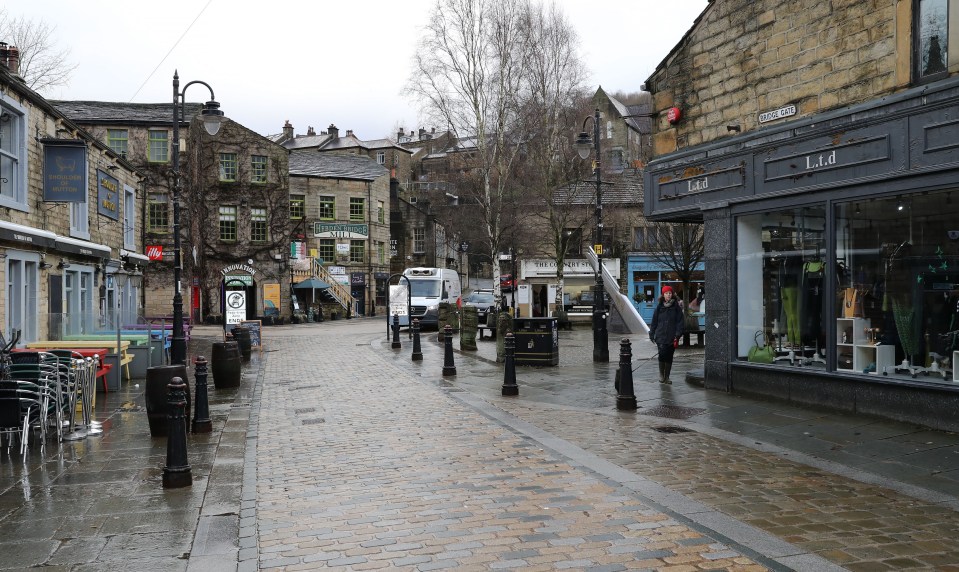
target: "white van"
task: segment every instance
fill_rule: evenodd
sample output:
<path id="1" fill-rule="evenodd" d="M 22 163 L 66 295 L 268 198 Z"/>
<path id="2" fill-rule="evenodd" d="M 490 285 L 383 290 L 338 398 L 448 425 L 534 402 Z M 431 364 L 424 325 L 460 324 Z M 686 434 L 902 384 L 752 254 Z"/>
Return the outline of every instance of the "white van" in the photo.
<path id="1" fill-rule="evenodd" d="M 459 308 L 461 297 L 461 285 L 458 273 L 452 269 L 427 267 L 417 267 L 404 270 L 403 274 L 409 280 L 410 286 L 411 319 L 419 319 L 421 327 L 438 328 L 439 304 L 445 302 Z"/>

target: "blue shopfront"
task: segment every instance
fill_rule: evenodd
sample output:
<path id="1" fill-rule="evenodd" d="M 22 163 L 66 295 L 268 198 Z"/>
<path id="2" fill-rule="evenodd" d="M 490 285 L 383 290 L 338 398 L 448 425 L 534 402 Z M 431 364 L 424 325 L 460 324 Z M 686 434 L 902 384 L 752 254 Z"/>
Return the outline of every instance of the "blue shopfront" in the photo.
<path id="1" fill-rule="evenodd" d="M 652 319 L 655 306 L 663 286 L 670 285 L 682 300 L 684 287 L 677 273 L 649 255 L 631 255 L 627 260 L 628 281 L 628 295 L 644 320 L 649 323 Z M 695 299 L 697 306 L 702 304 L 705 293 L 704 265 L 700 263 L 693 272 L 690 287 L 691 291 L 688 298 L 692 304 Z M 692 306 L 693 311 L 700 311 L 698 307 Z"/>

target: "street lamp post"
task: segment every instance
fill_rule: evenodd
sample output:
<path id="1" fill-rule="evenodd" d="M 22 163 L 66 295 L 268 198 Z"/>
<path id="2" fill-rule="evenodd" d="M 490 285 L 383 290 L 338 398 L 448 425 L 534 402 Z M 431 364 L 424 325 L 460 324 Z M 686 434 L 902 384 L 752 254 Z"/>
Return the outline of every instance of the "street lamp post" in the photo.
<path id="1" fill-rule="evenodd" d="M 596 224 L 594 248 L 597 261 L 595 275 L 592 322 L 594 343 L 593 356 L 593 362 L 609 362 L 608 337 L 604 304 L 603 271 L 602 256 L 603 252 L 602 189 L 600 162 L 600 111 L 597 107 L 593 116 L 587 116 L 583 123 L 583 130 L 577 138 L 575 143 L 578 153 L 582 159 L 586 159 L 592 150 L 595 154 L 594 169 L 596 188 L 596 201 L 595 212 Z M 592 138 L 586 130 L 587 123 L 591 118 L 593 122 L 593 135 Z"/>
<path id="2" fill-rule="evenodd" d="M 215 101 L 214 92 L 209 85 L 201 81 L 190 81 L 180 91 L 178 74 L 176 70 L 173 79 L 173 141 L 172 145 L 173 197 L 174 273 L 173 326 L 170 353 L 171 365 L 186 365 L 186 345 L 183 320 L 183 300 L 181 290 L 181 269 L 180 202 L 179 129 L 184 113 L 186 88 L 194 84 L 203 84 L 210 92 L 210 101 L 205 103 L 200 113 L 203 119 L 205 131 L 212 136 L 216 135 L 224 118 L 223 112 L 219 110 L 219 103 Z"/>

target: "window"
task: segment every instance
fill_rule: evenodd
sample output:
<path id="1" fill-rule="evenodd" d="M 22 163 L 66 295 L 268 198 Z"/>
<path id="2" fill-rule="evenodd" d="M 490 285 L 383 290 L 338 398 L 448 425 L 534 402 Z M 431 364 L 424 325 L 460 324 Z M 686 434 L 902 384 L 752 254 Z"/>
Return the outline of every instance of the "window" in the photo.
<path id="1" fill-rule="evenodd" d="M 319 196 L 319 218 L 322 220 L 335 220 L 335 198 L 331 196 Z"/>
<path id="2" fill-rule="evenodd" d="M 365 198 L 351 197 L 350 202 L 349 220 L 354 221 L 361 221 L 365 220 Z"/>
<path id="3" fill-rule="evenodd" d="M 237 206 L 219 206 L 219 237 L 221 241 L 237 241 Z"/>
<path id="4" fill-rule="evenodd" d="M 149 130 L 148 135 L 148 161 L 151 162 L 165 163 L 169 161 L 169 147 L 168 132 L 164 130 Z"/>
<path id="5" fill-rule="evenodd" d="M 89 228 L 89 194 L 85 194 L 83 202 L 70 203 L 70 236 L 85 239 L 90 239 Z"/>
<path id="6" fill-rule="evenodd" d="M 350 240 L 349 261 L 353 263 L 361 263 L 365 261 L 365 240 Z"/>
<path id="7" fill-rule="evenodd" d="M 421 228 L 413 228 L 413 252 L 416 254 L 423 254 L 426 250 L 425 229 Z"/>
<path id="8" fill-rule="evenodd" d="M 583 243 L 582 229 L 565 229 L 563 232 L 563 237 L 565 241 L 565 257 L 578 256 L 582 255 L 582 241 Z"/>
<path id="9" fill-rule="evenodd" d="M 27 179 L 26 170 L 27 162 L 26 133 L 27 117 L 26 110 L 5 97 L 0 103 L 0 115 L 4 118 L 0 122 L 0 205 L 20 210 L 27 210 Z"/>
<path id="10" fill-rule="evenodd" d="M 107 134 L 107 143 L 111 150 L 121 157 L 127 158 L 128 146 L 128 131 L 125 129 L 108 129 Z"/>
<path id="11" fill-rule="evenodd" d="M 385 243 L 381 241 L 377 241 L 376 246 L 377 252 L 376 252 L 378 264 L 382 265 L 386 263 L 386 252 Z"/>
<path id="12" fill-rule="evenodd" d="M 16 329 L 22 330 L 22 342 L 38 340 L 38 302 L 40 287 L 39 265 L 40 261 L 38 254 L 13 252 L 8 255 L 6 262 L 6 278 L 7 290 L 6 294 L 5 331 L 10 332 Z"/>
<path id="13" fill-rule="evenodd" d="M 149 194 L 147 208 L 147 231 L 153 233 L 170 233 L 169 222 L 168 197 L 164 194 Z"/>
<path id="14" fill-rule="evenodd" d="M 780 365 L 825 365 L 827 325 L 824 315 L 824 300 L 830 289 L 825 282 L 825 267 L 828 257 L 825 248 L 826 211 L 820 205 L 745 216 L 737 218 L 737 269 L 736 290 L 738 313 L 737 338 L 738 356 L 745 361 L 749 349 L 758 341 L 761 346 L 764 338 L 796 359 L 784 358 Z"/>
<path id="15" fill-rule="evenodd" d="M 644 240 L 645 234 L 645 229 L 642 227 L 637 227 L 633 229 L 633 242 L 632 249 L 638 251 L 643 250 L 645 246 Z"/>
<path id="16" fill-rule="evenodd" d="M 917 82 L 924 82 L 937 80 L 948 76 L 948 37 L 949 21 L 948 0 L 918 0 L 915 5 L 914 58 L 914 74 Z"/>
<path id="17" fill-rule="evenodd" d="M 385 165 L 385 152 L 381 151 L 378 151 L 376 155 L 376 160 L 379 165 Z"/>
<path id="18" fill-rule="evenodd" d="M 321 238 L 319 241 L 319 258 L 323 261 L 329 262 L 335 260 L 335 239 L 325 238 Z"/>
<path id="19" fill-rule="evenodd" d="M 256 183 L 267 183 L 267 156 L 253 155 L 251 158 L 251 182 Z"/>
<path id="20" fill-rule="evenodd" d="M 136 250 L 135 232 L 136 212 L 135 189 L 127 185 L 124 185 L 123 220 L 123 237 L 124 247 L 128 250 Z"/>
<path id="21" fill-rule="evenodd" d="M 221 181 L 232 182 L 237 180 L 237 170 L 238 166 L 236 153 L 219 153 L 219 180 Z"/>
<path id="22" fill-rule="evenodd" d="M 267 208 L 251 208 L 251 241 L 256 242 L 266 242 L 268 239 Z"/>
<path id="23" fill-rule="evenodd" d="M 305 195 L 291 195 L 290 202 L 290 216 L 291 220 L 302 220 L 305 216 Z"/>
<path id="24" fill-rule="evenodd" d="M 377 206 L 377 221 L 380 223 L 385 223 L 385 206 L 383 201 L 378 201 Z"/>

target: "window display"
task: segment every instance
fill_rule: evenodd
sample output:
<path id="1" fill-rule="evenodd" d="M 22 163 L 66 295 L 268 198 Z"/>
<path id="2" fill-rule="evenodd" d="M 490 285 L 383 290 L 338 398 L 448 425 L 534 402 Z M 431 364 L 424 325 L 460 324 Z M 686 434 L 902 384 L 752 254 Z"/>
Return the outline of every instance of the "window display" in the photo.
<path id="1" fill-rule="evenodd" d="M 751 346 L 772 344 L 776 356 L 773 365 L 788 367 L 812 367 L 834 372 L 941 383 L 954 381 L 952 358 L 959 355 L 959 222 L 952 202 L 954 190 L 834 203 L 831 222 L 823 205 L 737 217 L 737 356 L 746 362 Z"/>

